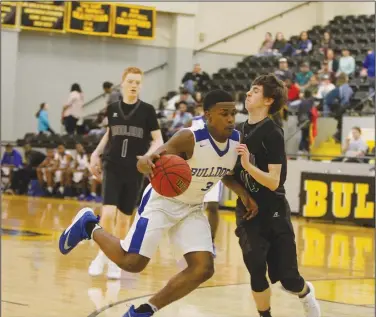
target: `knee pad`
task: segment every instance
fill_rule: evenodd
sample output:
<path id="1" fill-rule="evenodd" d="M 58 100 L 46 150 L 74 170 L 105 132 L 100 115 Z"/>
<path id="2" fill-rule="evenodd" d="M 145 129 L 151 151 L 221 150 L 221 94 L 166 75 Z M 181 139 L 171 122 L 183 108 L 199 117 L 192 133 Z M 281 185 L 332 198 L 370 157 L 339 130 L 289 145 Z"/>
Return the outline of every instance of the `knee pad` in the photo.
<path id="1" fill-rule="evenodd" d="M 296 278 L 290 278 L 282 279 L 281 282 L 282 286 L 288 291 L 294 293 L 299 293 L 303 290 L 305 283 L 304 279 L 300 276 Z"/>
<path id="2" fill-rule="evenodd" d="M 255 257 L 251 258 L 247 258 L 247 254 L 245 254 L 243 258 L 247 268 L 251 276 L 251 287 L 254 292 L 262 292 L 269 288 L 269 284 L 266 278 L 266 262 L 261 259 Z"/>

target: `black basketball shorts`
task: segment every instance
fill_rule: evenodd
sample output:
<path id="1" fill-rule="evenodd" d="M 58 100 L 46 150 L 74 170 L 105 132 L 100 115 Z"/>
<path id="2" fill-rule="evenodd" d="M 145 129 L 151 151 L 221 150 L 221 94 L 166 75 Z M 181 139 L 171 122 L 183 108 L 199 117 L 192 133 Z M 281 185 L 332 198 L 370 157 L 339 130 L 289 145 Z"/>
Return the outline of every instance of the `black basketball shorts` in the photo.
<path id="1" fill-rule="evenodd" d="M 117 173 L 111 169 L 105 168 L 103 170 L 102 194 L 103 198 L 103 205 L 111 205 L 116 206 L 123 213 L 127 215 L 131 215 L 136 207 L 140 197 L 143 186 L 144 178 L 142 174 L 137 175 L 129 176 Z"/>
<path id="2" fill-rule="evenodd" d="M 291 212 L 287 200 L 282 196 L 274 206 L 268 210 L 263 210 L 260 208 L 258 215 L 253 219 L 248 221 L 243 219 L 244 210 L 242 206 L 236 208 L 237 227 L 236 234 L 239 238 L 239 242 L 248 271 L 252 275 L 252 271 L 259 272 L 267 267 L 269 278 L 273 284 L 284 279 L 292 279 L 299 278 L 300 274 L 298 270 L 295 236 L 290 217 Z"/>

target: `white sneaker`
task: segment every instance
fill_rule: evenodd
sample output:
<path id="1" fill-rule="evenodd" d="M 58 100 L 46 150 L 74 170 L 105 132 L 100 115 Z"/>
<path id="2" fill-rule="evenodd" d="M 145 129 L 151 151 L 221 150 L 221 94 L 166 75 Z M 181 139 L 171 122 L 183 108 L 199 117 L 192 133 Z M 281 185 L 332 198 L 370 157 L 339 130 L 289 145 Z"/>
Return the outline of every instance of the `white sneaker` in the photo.
<path id="1" fill-rule="evenodd" d="M 321 313 L 319 304 L 315 297 L 315 291 L 314 287 L 311 282 L 306 282 L 310 290 L 310 293 L 305 296 L 306 297 L 300 299 L 303 305 L 305 312 L 305 316 L 308 317 L 321 317 Z"/>
<path id="2" fill-rule="evenodd" d="M 102 274 L 103 274 L 104 268 L 104 266 L 108 263 L 108 259 L 107 258 L 103 252 L 99 252 L 99 253 L 97 256 L 91 263 L 88 271 L 90 276 L 98 276 Z"/>
<path id="3" fill-rule="evenodd" d="M 107 275 L 108 279 L 120 279 L 121 277 L 121 270 L 114 262 L 110 261 L 109 260 L 108 266 L 108 270 Z"/>

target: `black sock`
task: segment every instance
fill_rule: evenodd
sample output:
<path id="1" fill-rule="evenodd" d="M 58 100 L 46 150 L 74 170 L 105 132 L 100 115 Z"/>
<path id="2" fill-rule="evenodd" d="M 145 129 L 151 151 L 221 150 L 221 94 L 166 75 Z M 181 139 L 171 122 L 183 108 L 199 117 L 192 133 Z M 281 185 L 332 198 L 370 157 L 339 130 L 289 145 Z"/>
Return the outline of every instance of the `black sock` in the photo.
<path id="1" fill-rule="evenodd" d="M 271 314 L 271 312 L 269 308 L 267 311 L 259 311 L 260 317 L 272 317 Z"/>
<path id="2" fill-rule="evenodd" d="M 299 298 L 303 298 L 309 294 L 311 292 L 309 287 L 307 284 L 307 290 L 303 295 L 299 295 Z"/>
<path id="3" fill-rule="evenodd" d="M 87 234 L 88 234 L 89 238 L 91 238 L 92 234 L 93 231 L 97 223 L 95 222 L 88 222 L 86 225 L 85 229 Z"/>
<path id="4" fill-rule="evenodd" d="M 151 313 L 153 316 L 154 312 L 150 305 L 146 304 L 143 304 L 136 309 L 135 310 L 136 313 Z"/>

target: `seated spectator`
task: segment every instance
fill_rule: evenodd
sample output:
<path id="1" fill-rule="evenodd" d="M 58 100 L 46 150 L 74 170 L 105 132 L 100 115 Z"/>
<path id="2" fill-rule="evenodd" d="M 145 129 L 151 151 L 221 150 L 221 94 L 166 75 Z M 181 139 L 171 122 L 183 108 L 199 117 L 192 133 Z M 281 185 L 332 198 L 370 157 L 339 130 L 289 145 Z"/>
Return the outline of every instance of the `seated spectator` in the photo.
<path id="1" fill-rule="evenodd" d="M 288 90 L 288 103 L 292 103 L 291 102 L 299 99 L 300 90 L 298 86 L 294 82 L 291 78 L 288 77 L 284 79 L 285 84 Z"/>
<path id="2" fill-rule="evenodd" d="M 24 152 L 24 157 L 25 159 L 22 166 L 17 170 L 13 172 L 13 175 L 10 188 L 8 192 L 12 194 L 18 194 L 23 195 L 27 193 L 29 184 L 31 180 L 37 178 L 37 167 L 45 160 L 46 156 L 41 152 L 32 149 L 31 144 L 25 144 L 23 148 Z"/>
<path id="3" fill-rule="evenodd" d="M 310 134 L 311 112 L 314 105 L 314 99 L 312 96 L 311 91 L 307 90 L 304 93 L 304 97 L 299 106 L 297 114 L 298 124 L 301 130 L 301 140 L 299 146 L 299 150 L 300 154 L 306 153 L 310 153 Z"/>
<path id="4" fill-rule="evenodd" d="M 339 67 L 339 63 L 335 56 L 333 49 L 328 49 L 327 51 L 326 58 L 327 62 L 328 60 L 328 67 L 329 71 L 333 73 L 337 73 Z"/>
<path id="5" fill-rule="evenodd" d="M 86 196 L 86 189 L 88 184 L 89 176 L 89 172 L 88 168 L 89 164 L 89 159 L 83 146 L 79 142 L 76 145 L 76 156 L 74 160 L 73 159 L 73 164 L 72 169 L 67 170 L 67 186 L 73 183 L 76 185 L 79 195 L 79 199 L 84 199 Z M 96 196 L 96 193 L 91 193 L 91 194 L 94 200 Z"/>
<path id="6" fill-rule="evenodd" d="M 280 55 L 290 55 L 291 53 L 291 45 L 286 41 L 282 32 L 278 32 L 276 35 L 276 37 L 272 47 L 272 53 L 277 56 Z"/>
<path id="7" fill-rule="evenodd" d="M 279 69 L 274 72 L 275 75 L 278 79 L 283 80 L 286 78 L 294 79 L 294 75 L 292 71 L 290 69 L 289 71 L 288 63 L 286 58 L 280 58 L 279 61 Z"/>
<path id="8" fill-rule="evenodd" d="M 311 51 L 313 47 L 311 40 L 308 38 L 308 34 L 306 31 L 302 31 L 300 35 L 300 40 L 298 44 L 298 48 L 295 51 L 293 55 L 308 55 Z"/>
<path id="9" fill-rule="evenodd" d="M 169 129 L 169 136 L 171 136 L 181 129 L 188 126 L 192 118 L 192 116 L 188 111 L 187 113 L 188 108 L 188 104 L 184 101 L 180 101 L 178 104 L 178 111 L 174 118 L 173 122 L 170 128 Z"/>
<path id="10" fill-rule="evenodd" d="M 195 117 L 202 116 L 204 115 L 204 111 L 203 104 L 201 103 L 199 104 L 197 104 L 196 108 L 195 106 L 195 111 L 194 115 Z"/>
<path id="11" fill-rule="evenodd" d="M 183 101 L 187 104 L 188 107 L 193 107 L 196 103 L 194 99 L 187 89 L 183 88 L 180 94 L 176 95 L 169 100 L 168 99 L 166 110 L 175 111 L 176 111 L 176 105 Z"/>
<path id="12" fill-rule="evenodd" d="M 334 43 L 329 32 L 327 30 L 324 34 L 322 39 L 320 43 L 320 52 L 325 55 L 326 55 L 327 50 L 334 47 Z"/>
<path id="13" fill-rule="evenodd" d="M 320 82 L 324 77 L 329 76 L 330 80 L 334 83 L 336 78 L 334 73 L 330 71 L 329 66 L 329 62 L 326 60 L 325 59 L 322 63 L 321 68 L 318 72 Z"/>
<path id="14" fill-rule="evenodd" d="M 108 94 L 108 97 L 106 101 L 106 107 L 111 104 L 116 102 L 117 101 L 122 100 L 122 94 L 120 90 L 118 88 L 114 87 L 113 83 L 107 81 L 105 82 L 104 82 L 102 86 L 105 94 Z"/>
<path id="15" fill-rule="evenodd" d="M 342 150 L 343 155 L 345 158 L 341 157 L 333 159 L 332 161 L 338 161 L 347 162 L 360 163 L 364 162 L 363 157 L 367 154 L 368 147 L 367 143 L 361 138 L 361 129 L 358 127 L 353 127 L 351 132 L 352 134 L 352 138 L 346 138 L 344 146 Z"/>
<path id="16" fill-rule="evenodd" d="M 55 168 L 56 168 L 57 162 L 55 159 L 55 153 L 54 149 L 49 148 L 47 149 L 46 150 L 46 157 L 42 163 L 38 166 L 37 171 L 37 176 L 39 183 L 42 188 L 46 186 L 47 184 L 47 190 L 52 196 L 54 182 L 51 171 Z"/>
<path id="17" fill-rule="evenodd" d="M 349 76 L 351 76 L 355 71 L 355 61 L 354 57 L 350 55 L 350 51 L 347 49 L 343 49 L 342 52 L 342 56 L 339 61 L 339 65 L 337 73 L 337 77 L 341 74 L 339 73 L 344 73 Z"/>
<path id="18" fill-rule="evenodd" d="M 313 72 L 311 71 L 308 63 L 307 62 L 303 62 L 300 66 L 300 71 L 297 73 L 296 74 L 295 80 L 299 88 L 302 92 L 308 87 L 310 78 L 313 76 Z"/>
<path id="19" fill-rule="evenodd" d="M 370 51 L 369 51 L 363 62 L 363 68 L 361 72 L 361 76 L 364 77 L 368 77 L 368 81 L 370 86 L 370 93 L 374 92 L 375 86 L 375 54 L 374 50 Z"/>
<path id="20" fill-rule="evenodd" d="M 39 110 L 36 114 L 36 118 L 38 119 L 38 132 L 41 133 L 45 133 L 50 132 L 51 134 L 55 134 L 55 132 L 51 129 L 48 117 L 48 107 L 49 107 L 47 103 L 44 102 L 40 104 L 40 108 Z"/>
<path id="21" fill-rule="evenodd" d="M 182 80 L 185 89 L 192 95 L 196 92 L 194 91 L 199 91 L 210 81 L 210 77 L 209 76 L 206 72 L 202 71 L 200 64 L 194 64 L 194 68 L 192 72 L 187 72 L 184 76 Z"/>
<path id="22" fill-rule="evenodd" d="M 324 113 L 328 113 L 330 111 L 334 113 L 341 113 L 350 102 L 350 100 L 353 94 L 353 90 L 348 83 L 348 77 L 345 73 L 341 73 L 338 78 L 337 83 L 337 87 L 329 92 L 324 99 Z M 325 110 L 325 104 L 328 107 Z"/>
<path id="23" fill-rule="evenodd" d="M 12 144 L 7 144 L 5 147 L 5 152 L 1 160 L 1 176 L 2 182 L 5 178 L 7 180 L 7 184 L 6 184 L 5 188 L 6 190 L 10 186 L 11 180 L 13 176 L 13 172 L 22 167 L 23 162 L 22 161 L 22 156 L 19 151 L 13 148 Z"/>
<path id="24" fill-rule="evenodd" d="M 309 90 L 314 97 L 317 93 L 319 88 L 319 85 L 320 83 L 317 75 L 312 75 L 309 81 L 309 83 L 305 90 Z"/>
<path id="25" fill-rule="evenodd" d="M 332 83 L 330 78 L 327 74 L 323 76 L 320 84 L 319 87 L 318 91 L 316 95 L 313 96 L 318 99 L 324 99 L 327 94 L 334 89 L 335 89 L 335 85 Z"/>
<path id="26" fill-rule="evenodd" d="M 272 54 L 272 50 L 273 44 L 272 34 L 269 32 L 268 31 L 265 35 L 265 38 L 261 45 L 260 49 L 259 50 L 258 56 L 267 56 Z"/>
<path id="27" fill-rule="evenodd" d="M 96 119 L 93 121 L 90 127 L 89 133 L 87 134 L 92 135 L 103 135 L 106 133 L 106 129 L 108 125 L 108 120 L 107 116 L 105 112 L 99 112 Z"/>

